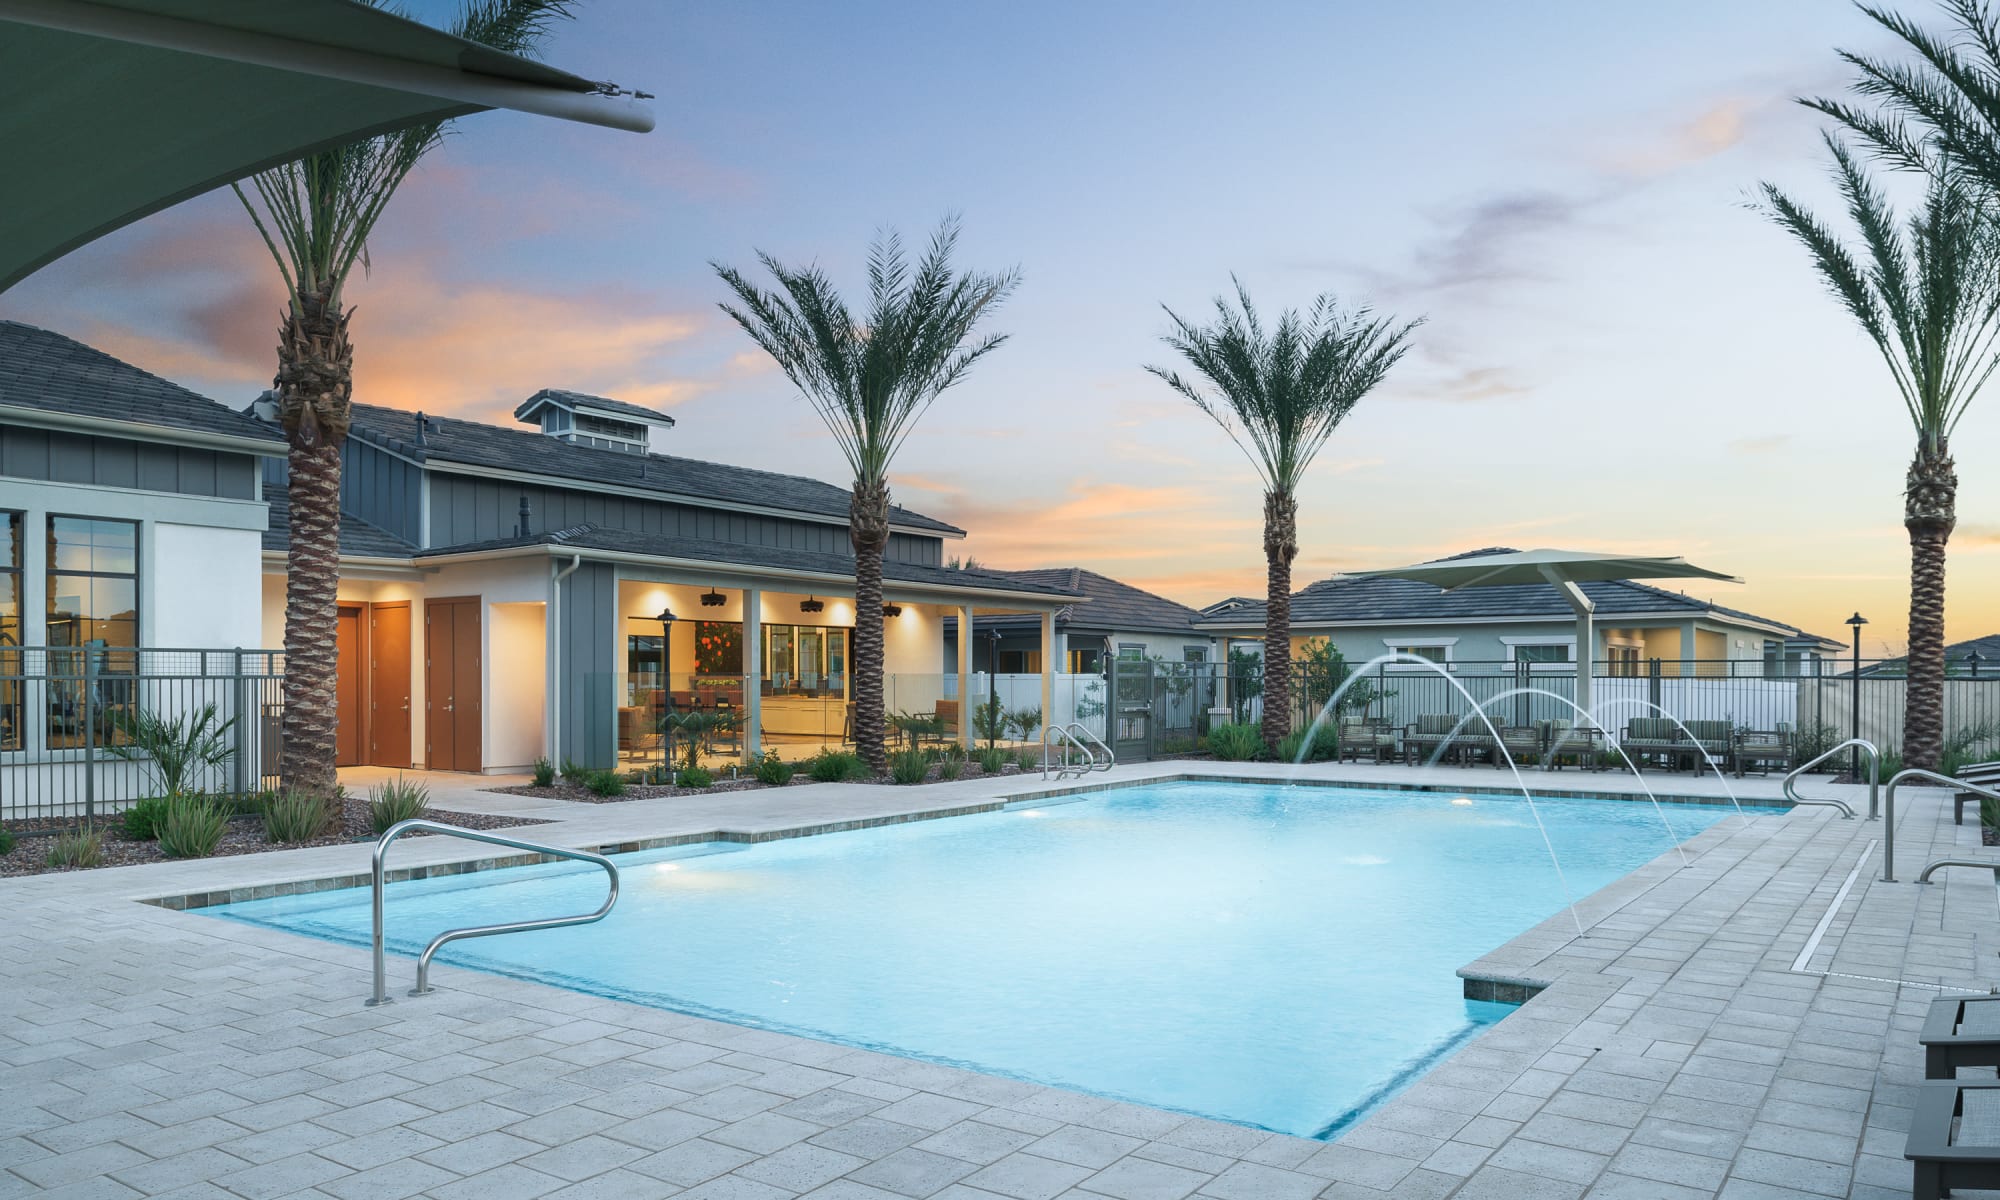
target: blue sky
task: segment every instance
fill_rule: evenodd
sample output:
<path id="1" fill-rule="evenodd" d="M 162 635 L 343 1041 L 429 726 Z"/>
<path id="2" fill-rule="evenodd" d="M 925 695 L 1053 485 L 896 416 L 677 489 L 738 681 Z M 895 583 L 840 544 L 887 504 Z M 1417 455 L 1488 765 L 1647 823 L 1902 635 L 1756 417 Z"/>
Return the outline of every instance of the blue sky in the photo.
<path id="1" fill-rule="evenodd" d="M 1088 565 L 1192 603 L 1262 589 L 1258 485 L 1227 439 L 1139 367 L 1163 360 L 1164 305 L 1198 311 L 1237 274 L 1270 310 L 1328 291 L 1426 321 L 1415 353 L 1333 439 L 1303 493 L 1300 580 L 1496 543 L 1675 552 L 1750 580 L 1714 598 L 1830 633 L 1857 607 L 1898 645 L 1908 590 L 1899 493 L 1910 437 L 1883 368 L 1779 233 L 1745 205 L 1759 178 L 1826 197 L 1813 117 L 1789 99 L 1843 84 L 1833 47 L 1885 48 L 1861 14 L 1834 0 L 1604 4 L 693 4 L 586 0 L 547 50 L 558 65 L 656 93 L 657 132 L 641 137 L 503 113 L 468 118 L 409 186 L 375 240 L 371 275 L 355 286 L 358 399 L 495 418 L 540 386 L 574 387 L 673 408 L 684 453 L 846 480 L 809 412 L 719 313 L 711 259 L 749 267 L 756 249 L 821 264 L 853 289 L 869 236 L 887 224 L 919 238 L 947 211 L 962 214 L 967 265 L 1022 268 L 1024 285 L 993 323 L 1013 340 L 935 407 L 898 462 L 897 498 L 971 529 L 967 550 L 996 566 Z M 270 378 L 276 274 L 227 192 L 155 217 L 49 268 L 0 299 L 0 314 L 64 329 L 225 400 L 245 400 Z M 1968 465 L 2000 430 L 2000 397 L 1991 397 L 1961 428 L 1961 527 L 1952 562 L 1953 638 L 2000 629 L 2000 487 Z"/>

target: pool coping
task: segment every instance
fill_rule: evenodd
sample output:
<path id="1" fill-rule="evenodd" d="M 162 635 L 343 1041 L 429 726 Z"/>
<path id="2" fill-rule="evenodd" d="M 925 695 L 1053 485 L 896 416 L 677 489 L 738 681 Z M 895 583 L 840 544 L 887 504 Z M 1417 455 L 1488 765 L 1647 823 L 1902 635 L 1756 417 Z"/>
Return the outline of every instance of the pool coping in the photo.
<path id="1" fill-rule="evenodd" d="M 1039 802 L 1174 783 L 1273 784 L 1270 778 L 1202 772 L 1060 786 L 997 798 L 893 813 L 761 830 L 712 829 L 568 847 L 608 855 L 711 843 L 750 845 L 1001 811 Z M 218 890 L 195 891 L 137 898 L 137 902 L 177 912 L 278 897 L 370 887 L 373 872 L 350 872 Z M 384 872 L 385 884 L 571 860 L 534 850 L 502 855 L 487 854 L 435 863 L 395 867 Z M 1286 786 L 1490 796 L 1517 799 L 1519 790 L 1505 787 L 1358 783 L 1327 779 L 1280 781 Z M 1535 795 L 1557 798 L 1725 806 L 1729 800 L 1691 795 L 1623 795 L 1592 791 L 1537 789 Z M 1498 1001 L 1519 1004 L 1546 985 L 1546 981 L 1498 978 L 1483 982 L 1519 990 L 1520 999 Z M 1787 801 L 1755 798 L 1737 801 L 1738 806 L 1782 812 L 1794 807 Z M 1472 995 L 1474 981 L 1467 979 L 1467 999 L 1497 1000 L 1495 995 Z M 1593 896 L 1630 878 L 1629 874 L 1598 890 Z M 445 842 L 449 835 L 432 835 Z"/>

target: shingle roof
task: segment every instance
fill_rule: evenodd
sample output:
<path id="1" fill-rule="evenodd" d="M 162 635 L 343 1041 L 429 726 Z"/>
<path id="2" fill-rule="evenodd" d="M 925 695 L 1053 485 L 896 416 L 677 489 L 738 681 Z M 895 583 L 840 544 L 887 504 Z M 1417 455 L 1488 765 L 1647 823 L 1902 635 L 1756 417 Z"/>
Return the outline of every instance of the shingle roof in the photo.
<path id="1" fill-rule="evenodd" d="M 855 565 L 851 556 L 609 529 L 587 524 L 568 529 L 542 533 L 523 538 L 507 538 L 415 551 L 416 559 L 530 546 L 549 545 L 610 551 L 672 559 L 851 576 Z M 885 581 L 1043 595 L 1058 598 L 1077 598 L 1077 592 L 1034 581 L 1022 581 L 1003 573 L 884 561 L 883 570 Z"/>
<path id="2" fill-rule="evenodd" d="M 1068 590 L 1086 597 L 1087 606 L 1067 606 L 1055 615 L 1058 625 L 1113 631 L 1136 631 L 1189 632 L 1191 622 L 1200 616 L 1196 610 L 1096 572 L 1076 567 L 992 571 L 1013 579 Z M 975 626 L 981 628 L 1036 621 L 1040 618 L 1003 616 L 975 617 Z"/>
<path id="3" fill-rule="evenodd" d="M 525 419 L 543 400 L 552 400 L 573 408 L 583 407 L 621 414 L 641 421 L 652 422 L 663 422 L 671 426 L 677 422 L 670 414 L 612 399 L 563 389 L 545 388 L 530 397 L 515 409 L 513 415 L 518 419 Z"/>
<path id="4" fill-rule="evenodd" d="M 168 432 L 184 430 L 269 443 L 282 449 L 282 438 L 273 428 L 199 394 L 64 335 L 18 322 L 0 319 L 0 405 L 144 425 Z"/>
<path id="5" fill-rule="evenodd" d="M 1534 617 L 1569 620 L 1576 614 L 1561 592 L 1549 584 L 1470 587 L 1448 592 L 1432 584 L 1403 579 L 1337 576 L 1311 584 L 1292 596 L 1291 620 L 1295 628 L 1326 624 L 1392 624 L 1417 621 L 1438 622 Z M 1653 616 L 1712 614 L 1752 621 L 1808 637 L 1792 625 L 1634 581 L 1590 582 L 1578 584 L 1601 616 Z M 1262 624 L 1265 601 L 1239 598 L 1210 606 L 1197 621 L 1197 628 Z M 1457 555 L 1453 559 L 1514 552 L 1504 548 L 1486 548 Z"/>
<path id="6" fill-rule="evenodd" d="M 339 535 L 339 551 L 344 556 L 393 558 L 411 556 L 415 548 L 387 531 L 356 517 L 342 513 Z M 263 491 L 269 510 L 269 524 L 263 536 L 263 550 L 283 552 L 289 547 L 289 491 L 287 487 L 266 482 Z"/>
<path id="7" fill-rule="evenodd" d="M 418 440 L 418 413 L 358 403 L 354 407 L 353 435 L 419 461 L 463 464 L 573 480 L 579 487 L 602 484 L 724 503 L 753 505 L 846 521 L 849 510 L 850 491 L 815 479 L 672 456 L 645 455 L 571 444 L 536 431 L 511 429 L 447 417 L 428 416 L 422 442 Z M 955 536 L 965 531 L 898 506 L 891 508 L 892 525 Z"/>
<path id="8" fill-rule="evenodd" d="M 1945 658 L 1949 669 L 1955 672 L 1969 670 L 1968 658 L 1975 652 L 1979 655 L 1981 676 L 2000 677 L 2000 633 L 1950 644 L 1945 647 Z M 1863 667 L 1861 673 L 1865 675 L 1901 675 L 1907 668 L 1907 658 L 1897 657 Z"/>

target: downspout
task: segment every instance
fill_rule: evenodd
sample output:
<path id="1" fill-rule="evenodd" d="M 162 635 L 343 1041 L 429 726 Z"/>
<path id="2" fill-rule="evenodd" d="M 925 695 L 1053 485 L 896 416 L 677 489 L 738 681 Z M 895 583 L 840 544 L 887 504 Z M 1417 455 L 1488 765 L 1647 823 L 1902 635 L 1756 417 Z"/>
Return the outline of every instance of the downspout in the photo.
<path id="1" fill-rule="evenodd" d="M 562 713 L 561 674 L 561 655 L 562 633 L 560 621 L 560 586 L 563 580 L 581 567 L 581 553 L 573 553 L 567 566 L 559 567 L 552 561 L 549 604 L 549 648 L 548 652 L 550 700 L 548 725 L 549 737 L 547 753 L 552 762 L 560 762 L 560 736 Z"/>

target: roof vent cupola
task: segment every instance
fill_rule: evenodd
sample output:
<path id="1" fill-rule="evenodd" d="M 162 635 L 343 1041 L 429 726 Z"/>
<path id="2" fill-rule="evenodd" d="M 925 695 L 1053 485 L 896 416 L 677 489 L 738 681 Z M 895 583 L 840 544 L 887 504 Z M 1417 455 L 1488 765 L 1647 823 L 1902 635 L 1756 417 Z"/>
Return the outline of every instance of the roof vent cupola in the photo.
<path id="1" fill-rule="evenodd" d="M 642 455 L 665 452 L 665 434 L 675 425 L 674 418 L 664 413 L 597 396 L 556 389 L 542 389 L 514 410 L 515 419 L 539 426 L 544 434 L 573 444 Z"/>

